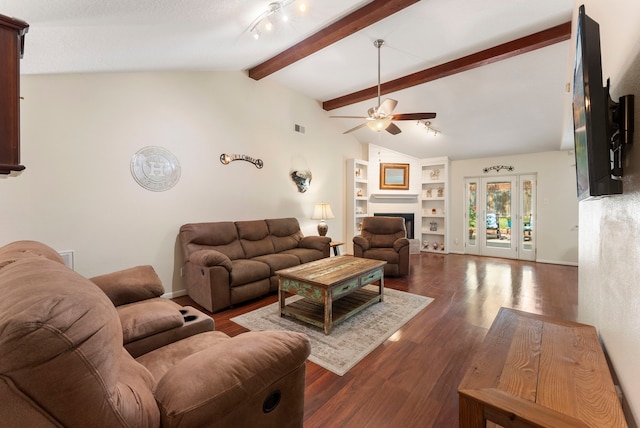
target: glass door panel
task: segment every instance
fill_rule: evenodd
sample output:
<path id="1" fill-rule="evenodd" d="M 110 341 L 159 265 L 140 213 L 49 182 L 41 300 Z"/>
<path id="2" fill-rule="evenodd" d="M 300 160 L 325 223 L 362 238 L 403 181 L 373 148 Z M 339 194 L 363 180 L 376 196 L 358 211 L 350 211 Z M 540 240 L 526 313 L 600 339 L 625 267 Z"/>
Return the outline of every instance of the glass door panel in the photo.
<path id="1" fill-rule="evenodd" d="M 466 206 L 465 213 L 466 222 L 465 235 L 465 252 L 469 254 L 479 254 L 478 245 L 478 229 L 477 225 L 478 199 L 478 180 L 474 179 L 467 179 L 465 182 L 465 202 Z"/>
<path id="2" fill-rule="evenodd" d="M 513 236 L 511 232 L 512 224 L 512 199 L 517 188 L 515 176 L 505 176 L 504 177 L 488 178 L 483 179 L 484 202 L 484 222 L 483 226 L 485 231 L 484 238 L 482 242 L 481 254 L 499 257 L 517 258 L 517 248 L 518 235 Z M 515 207 L 517 213 L 517 204 Z"/>
<path id="3" fill-rule="evenodd" d="M 526 260 L 535 260 L 536 253 L 535 248 L 536 228 L 534 214 L 536 210 L 536 175 L 522 175 L 520 179 L 521 207 L 521 230 L 521 244 L 519 258 Z"/>

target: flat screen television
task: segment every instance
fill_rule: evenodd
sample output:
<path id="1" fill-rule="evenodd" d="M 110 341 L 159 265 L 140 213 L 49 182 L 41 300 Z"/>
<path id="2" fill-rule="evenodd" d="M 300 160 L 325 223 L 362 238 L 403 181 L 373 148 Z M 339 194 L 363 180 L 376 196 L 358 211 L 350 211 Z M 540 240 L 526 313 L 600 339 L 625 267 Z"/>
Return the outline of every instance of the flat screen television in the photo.
<path id="1" fill-rule="evenodd" d="M 586 15 L 584 6 L 580 6 L 578 15 L 573 88 L 573 107 L 574 137 L 578 199 L 582 200 L 593 197 L 622 193 L 622 181 L 612 174 L 614 153 L 611 138 L 613 134 L 611 121 L 609 87 L 603 87 L 599 24 Z"/>

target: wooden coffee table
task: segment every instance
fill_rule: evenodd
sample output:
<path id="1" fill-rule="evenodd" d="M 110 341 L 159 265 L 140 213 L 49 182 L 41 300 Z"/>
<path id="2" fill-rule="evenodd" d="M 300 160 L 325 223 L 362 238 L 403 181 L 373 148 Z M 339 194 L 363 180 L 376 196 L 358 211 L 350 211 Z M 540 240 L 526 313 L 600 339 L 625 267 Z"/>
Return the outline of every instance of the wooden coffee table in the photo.
<path id="1" fill-rule="evenodd" d="M 385 261 L 373 260 L 344 255 L 327 258 L 274 272 L 279 276 L 279 286 L 278 291 L 281 316 L 289 316 L 313 325 L 323 328 L 326 335 L 330 334 L 334 325 L 352 316 L 370 306 L 383 300 Z M 291 304 L 285 305 L 285 298 L 286 292 L 305 297 Z M 379 281 L 378 291 L 361 289 L 366 285 L 376 282 Z"/>

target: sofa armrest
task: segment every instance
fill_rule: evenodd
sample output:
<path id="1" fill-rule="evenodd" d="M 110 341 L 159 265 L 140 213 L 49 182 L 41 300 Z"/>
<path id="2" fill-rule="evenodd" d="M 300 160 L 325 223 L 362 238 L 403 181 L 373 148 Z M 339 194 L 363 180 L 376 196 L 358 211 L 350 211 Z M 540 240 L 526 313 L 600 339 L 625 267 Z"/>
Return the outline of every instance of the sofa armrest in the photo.
<path id="1" fill-rule="evenodd" d="M 356 245 L 360 247 L 363 251 L 366 250 L 370 249 L 370 243 L 368 240 L 361 236 L 354 236 L 353 239 L 354 246 Z"/>
<path id="2" fill-rule="evenodd" d="M 218 424 L 230 413 L 244 406 L 252 409 L 261 408 L 264 400 L 272 393 L 281 393 L 281 400 L 279 412 L 287 412 L 287 401 L 301 399 L 304 395 L 304 367 L 310 351 L 310 346 L 307 336 L 301 333 L 278 331 L 261 331 L 244 333 L 187 357 L 166 372 L 159 381 L 155 390 L 155 395 L 160 407 L 163 426 L 210 426 L 216 420 Z M 299 377 L 302 368 L 299 391 L 283 390 L 281 381 L 296 373 Z M 243 414 L 241 416 L 258 423 L 255 415 Z M 236 421 L 237 426 L 248 426 L 247 421 Z M 302 397 L 290 397 L 291 393 Z M 286 380 L 284 385 L 291 385 Z M 254 406 L 257 401 L 260 405 Z"/>
<path id="3" fill-rule="evenodd" d="M 410 245 L 410 243 L 408 239 L 406 238 L 399 238 L 395 241 L 394 242 L 393 247 L 396 252 L 399 252 L 402 248 Z"/>
<path id="4" fill-rule="evenodd" d="M 159 297 L 164 294 L 165 290 L 160 279 L 151 265 L 144 265 L 114 272 L 107 274 L 94 277 L 89 279 L 94 283 L 108 296 L 115 306 L 117 306 L 149 299 Z"/>
<path id="5" fill-rule="evenodd" d="M 299 245 L 300 248 L 304 248 L 313 249 L 325 252 L 329 253 L 329 245 L 331 241 L 331 237 L 322 236 L 318 236 L 313 235 L 309 236 L 305 236 L 300 240 Z"/>
<path id="6" fill-rule="evenodd" d="M 201 250 L 193 253 L 189 256 L 189 261 L 196 265 L 209 267 L 218 266 L 222 266 L 226 268 L 229 272 L 232 270 L 232 264 L 230 258 L 226 255 L 218 251 L 214 250 Z"/>

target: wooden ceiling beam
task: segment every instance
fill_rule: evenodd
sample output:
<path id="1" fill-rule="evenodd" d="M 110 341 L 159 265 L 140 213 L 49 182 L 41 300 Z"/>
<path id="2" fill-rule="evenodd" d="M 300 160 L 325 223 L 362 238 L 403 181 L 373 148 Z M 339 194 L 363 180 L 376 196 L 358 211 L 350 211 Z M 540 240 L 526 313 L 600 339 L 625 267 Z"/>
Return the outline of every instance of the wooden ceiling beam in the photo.
<path id="1" fill-rule="evenodd" d="M 431 81 L 486 65 L 570 39 L 571 35 L 571 22 L 565 23 L 470 55 L 469 55 L 381 84 L 381 94 L 387 94 Z M 377 86 L 369 88 L 323 102 L 323 109 L 328 111 L 377 97 Z"/>
<path id="2" fill-rule="evenodd" d="M 259 80 L 320 50 L 369 26 L 421 0 L 375 0 L 323 29 L 297 44 L 264 62 L 248 70 L 249 77 Z"/>

